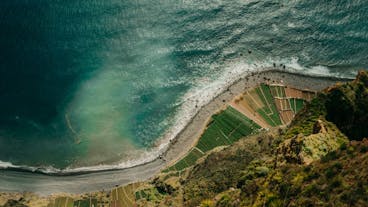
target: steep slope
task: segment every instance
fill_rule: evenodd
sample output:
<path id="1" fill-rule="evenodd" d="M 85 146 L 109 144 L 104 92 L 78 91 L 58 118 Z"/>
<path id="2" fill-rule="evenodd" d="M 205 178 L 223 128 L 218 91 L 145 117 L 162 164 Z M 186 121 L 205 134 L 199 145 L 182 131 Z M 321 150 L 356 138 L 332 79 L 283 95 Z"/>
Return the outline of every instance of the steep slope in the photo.
<path id="1" fill-rule="evenodd" d="M 243 137 L 257 133 L 261 130 L 269 129 L 270 128 L 289 124 L 297 112 L 301 110 L 307 102 L 316 96 L 317 92 L 309 90 L 293 88 L 280 83 L 270 83 L 266 82 L 260 84 L 253 88 L 248 89 L 244 92 L 236 97 L 222 110 L 212 116 L 206 127 L 195 146 L 181 159 L 167 168 L 164 172 L 175 171 L 181 171 L 186 168 L 193 166 L 199 158 L 203 157 L 209 151 L 217 147 L 229 145 Z"/>
<path id="2" fill-rule="evenodd" d="M 368 75 L 367 71 L 360 71 L 357 76 L 356 80 L 350 83 L 336 86 L 329 88 L 326 97 L 326 104 L 327 114 L 326 118 L 331 121 L 335 123 L 340 129 L 344 133 L 352 139 L 360 140 L 365 137 L 368 137 L 368 115 L 367 111 L 368 107 Z"/>
<path id="3" fill-rule="evenodd" d="M 155 196 L 148 196 L 138 199 L 138 206 L 368 206 L 368 140 L 364 139 L 368 122 L 365 122 L 368 112 L 366 91 L 368 86 L 367 82 L 368 78 L 367 72 L 361 71 L 354 82 L 343 84 L 338 84 L 324 91 L 301 111 L 287 128 L 280 128 L 242 139 L 230 146 L 216 151 L 199 161 L 195 166 L 180 173 L 163 174 L 146 186 Z M 356 131 L 350 131 L 358 128 L 364 128 Z"/>
<path id="4" fill-rule="evenodd" d="M 110 191 L 72 197 L 68 195 L 51 199 L 48 206 L 55 207 L 72 205 L 81 206 L 183 206 L 294 206 L 368 206 L 368 148 L 367 131 L 368 97 L 368 72 L 361 71 L 354 82 L 342 84 L 340 83 L 325 90 L 312 100 L 314 93 L 284 89 L 278 85 L 270 86 L 269 93 L 264 93 L 269 89 L 255 89 L 244 94 L 229 107 L 213 117 L 211 124 L 216 124 L 217 128 L 226 133 L 215 133 L 209 130 L 205 146 L 212 142 L 214 146 L 207 150 L 193 148 L 186 157 L 148 182 L 136 183 L 125 186 L 118 186 Z M 258 134 L 247 132 L 259 123 L 270 126 L 277 120 L 284 123 L 289 120 L 290 111 L 298 112 L 290 124 L 258 131 Z M 19 199 L 3 202 L 3 206 L 33 206 L 21 196 Z M 258 111 L 262 121 L 250 121 L 248 115 Z M 210 138 L 212 134 L 225 140 L 232 137 L 231 142 L 223 144 Z M 252 100 L 260 104 L 247 105 L 246 99 Z M 296 102 L 302 99 L 310 101 L 303 109 L 303 102 Z M 273 116 L 277 109 L 279 118 Z M 197 155 L 193 160 L 191 154 Z M 199 149 L 202 153 L 197 156 Z M 186 163 L 182 167 L 180 163 Z"/>

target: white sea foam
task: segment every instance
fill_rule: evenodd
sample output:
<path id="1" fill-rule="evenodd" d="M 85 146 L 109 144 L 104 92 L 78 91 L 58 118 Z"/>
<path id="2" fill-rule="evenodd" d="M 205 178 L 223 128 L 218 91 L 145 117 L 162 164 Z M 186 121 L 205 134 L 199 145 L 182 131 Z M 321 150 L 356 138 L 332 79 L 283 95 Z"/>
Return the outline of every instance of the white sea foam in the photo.
<path id="1" fill-rule="evenodd" d="M 180 106 L 174 118 L 172 127 L 167 130 L 163 137 L 157 140 L 156 146 L 149 150 L 137 150 L 136 156 L 137 158 L 130 160 L 123 160 L 117 164 L 104 164 L 92 166 L 79 167 L 62 169 L 58 169 L 50 166 L 46 167 L 39 167 L 21 166 L 15 165 L 9 162 L 4 162 L 0 161 L 0 169 L 20 169 L 35 172 L 40 172 L 48 174 L 68 174 L 109 170 L 125 169 L 153 161 L 166 151 L 170 145 L 170 140 L 174 139 L 186 126 L 198 112 L 201 108 L 207 104 L 228 87 L 238 80 L 248 75 L 253 72 L 260 72 L 266 69 L 272 69 L 274 63 L 280 70 L 280 64 L 286 65 L 286 71 L 319 76 L 331 76 L 330 70 L 324 66 L 318 66 L 307 68 L 300 65 L 297 58 L 293 58 L 285 60 L 270 60 L 262 62 L 254 62 L 250 64 L 240 60 L 234 61 L 221 66 L 215 66 L 223 68 L 222 72 L 211 78 L 209 77 L 199 78 L 193 82 L 195 86 L 186 93 L 176 104 Z"/>
<path id="2" fill-rule="evenodd" d="M 8 162 L 0 161 L 0 169 L 6 169 L 12 167 L 17 167 L 14 165 L 10 162 Z"/>
<path id="3" fill-rule="evenodd" d="M 286 60 L 270 60 L 262 62 L 255 62 L 250 64 L 240 60 L 234 61 L 218 67 L 223 67 L 222 73 L 218 74 L 216 79 L 213 81 L 209 78 L 199 78 L 196 82 L 196 86 L 191 89 L 183 96 L 179 102 L 181 106 L 176 114 L 173 126 L 168 130 L 163 138 L 159 139 L 159 146 L 157 149 L 160 153 L 167 149 L 170 140 L 174 139 L 186 126 L 198 112 L 200 108 L 206 105 L 218 95 L 235 82 L 253 72 L 260 72 L 264 70 L 269 70 L 273 68 L 274 62 L 279 69 L 281 69 L 280 64 L 286 65 L 285 71 L 317 76 L 339 76 L 336 74 L 333 75 L 328 68 L 324 66 L 317 66 L 309 68 L 300 65 L 297 58 L 291 58 Z"/>

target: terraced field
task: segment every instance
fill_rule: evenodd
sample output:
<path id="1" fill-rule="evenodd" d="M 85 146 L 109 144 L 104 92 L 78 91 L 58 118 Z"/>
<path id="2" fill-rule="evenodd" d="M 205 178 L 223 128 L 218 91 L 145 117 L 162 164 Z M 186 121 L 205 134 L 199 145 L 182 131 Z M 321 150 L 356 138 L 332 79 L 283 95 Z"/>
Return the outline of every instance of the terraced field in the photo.
<path id="1" fill-rule="evenodd" d="M 98 207 L 98 201 L 97 203 L 97 199 L 93 198 L 93 200 L 91 197 L 90 199 L 78 200 L 74 201 L 74 207 Z M 99 205 L 99 206 L 103 206 L 101 205 Z"/>
<path id="2" fill-rule="evenodd" d="M 293 98 L 289 100 L 291 106 L 291 110 L 292 109 L 294 113 L 296 113 L 303 108 L 304 105 L 306 101 L 302 99 L 294 98 Z"/>
<path id="3" fill-rule="evenodd" d="M 125 186 L 118 187 L 111 190 L 111 202 L 110 206 L 113 207 L 117 207 L 134 206 L 135 204 L 135 192 L 140 186 L 140 184 L 138 183 L 135 183 Z"/>
<path id="4" fill-rule="evenodd" d="M 182 173 L 184 169 L 193 166 L 198 160 L 206 155 L 210 151 L 217 147 L 230 145 L 241 138 L 258 132 L 259 130 L 290 123 L 296 113 L 302 109 L 306 103 L 316 96 L 316 92 L 291 88 L 278 84 L 268 85 L 262 84 L 255 88 L 249 89 L 229 103 L 221 112 L 212 116 L 204 131 L 192 149 L 181 159 L 167 168 L 162 172 L 170 172 L 165 176 L 176 175 Z M 68 197 L 58 197 L 46 207 L 116 207 L 135 206 L 135 200 L 142 198 L 147 198 L 151 195 L 160 195 L 156 192 L 151 192 L 155 188 L 143 189 L 141 183 L 136 183 L 125 186 L 117 187 L 106 193 L 104 193 L 104 197 L 92 196 L 76 199 Z"/>
<path id="5" fill-rule="evenodd" d="M 55 199 L 55 203 L 52 205 L 50 206 L 57 207 L 74 207 L 74 200 L 72 198 L 66 197 L 60 197 Z"/>
<path id="6" fill-rule="evenodd" d="M 238 140 L 242 137 L 249 135 L 257 131 L 261 127 L 251 120 L 230 106 L 228 106 L 225 110 L 213 116 L 204 133 L 203 133 L 196 146 L 190 150 L 190 151 L 185 157 L 169 168 L 165 171 L 177 170 L 175 171 L 180 171 L 192 165 L 201 157 L 207 152 L 219 146 L 229 145 Z"/>
<path id="7" fill-rule="evenodd" d="M 137 190 L 140 186 L 140 183 L 134 183 L 126 186 L 122 186 L 114 188 L 109 192 L 104 193 L 100 195 L 92 195 L 78 199 L 74 199 L 70 197 L 59 197 L 54 200 L 47 205 L 47 207 L 126 207 L 135 205 L 135 194 Z"/>
<path id="8" fill-rule="evenodd" d="M 232 101 L 226 109 L 215 115 L 213 115 L 204 132 L 201 136 L 197 144 L 180 160 L 162 172 L 176 171 L 180 171 L 195 164 L 197 160 L 204 156 L 207 152 L 219 146 L 224 146 L 229 145 L 241 138 L 256 132 L 260 129 L 289 124 L 296 113 L 304 107 L 305 103 L 315 97 L 316 93 L 312 91 L 302 90 L 287 87 L 281 84 L 274 84 L 270 85 L 263 84 L 247 91 L 241 96 Z"/>
<path id="9" fill-rule="evenodd" d="M 273 101 L 274 97 L 271 93 L 270 87 L 268 85 L 262 84 L 261 85 L 261 86 L 255 89 L 259 97 L 265 105 L 265 107 L 261 108 L 257 111 L 270 125 L 274 127 L 277 126 L 282 125 L 274 100 Z"/>
<path id="10" fill-rule="evenodd" d="M 286 86 L 280 85 L 271 85 L 269 86 L 272 96 L 275 98 L 286 98 L 286 94 L 284 88 Z"/>
<path id="11" fill-rule="evenodd" d="M 109 206 L 109 203 L 107 202 L 105 203 L 100 201 L 99 203 L 96 198 L 96 197 L 91 198 L 93 197 L 82 199 L 75 199 L 68 197 L 58 197 L 52 202 L 47 205 L 47 207 L 96 207 Z"/>

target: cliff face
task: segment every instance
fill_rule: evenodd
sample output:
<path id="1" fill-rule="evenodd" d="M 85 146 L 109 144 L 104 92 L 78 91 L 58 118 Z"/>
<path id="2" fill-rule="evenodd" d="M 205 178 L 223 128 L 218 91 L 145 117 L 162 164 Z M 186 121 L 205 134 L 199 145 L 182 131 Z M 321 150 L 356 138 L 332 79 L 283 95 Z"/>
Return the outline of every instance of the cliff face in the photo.
<path id="1" fill-rule="evenodd" d="M 243 138 L 228 147 L 215 148 L 199 159 L 195 165 L 182 171 L 171 171 L 161 174 L 149 182 L 134 184 L 120 189 L 127 198 L 127 202 L 122 206 L 130 206 L 134 205 L 147 207 L 152 206 L 206 206 L 210 207 L 271 206 L 368 206 L 368 139 L 363 137 L 368 137 L 368 72 L 360 71 L 355 81 L 330 87 L 321 93 L 297 114 L 289 126 L 285 128 L 276 128 Z M 7 201 L 3 206 L 25 206 L 23 199 Z"/>
<path id="2" fill-rule="evenodd" d="M 327 89 L 303 109 L 295 118 L 288 128 L 282 129 L 274 129 L 269 132 L 242 139 L 228 148 L 214 152 L 193 167 L 179 174 L 164 174 L 156 178 L 151 184 L 151 189 L 158 189 L 155 196 L 148 197 L 154 199 L 141 199 L 137 201 L 140 206 L 364 206 L 368 205 L 368 140 L 362 138 L 368 137 L 368 72 L 360 71 L 355 81 L 345 84 L 339 84 Z"/>
<path id="3" fill-rule="evenodd" d="M 327 114 L 326 118 L 330 121 L 335 123 L 341 131 L 347 135 L 350 139 L 359 140 L 365 137 L 368 137 L 368 115 L 367 111 L 368 107 L 368 75 L 367 71 L 360 71 L 355 81 L 346 84 L 340 85 L 335 86 L 328 89 L 326 93 L 326 108 Z"/>
<path id="4" fill-rule="evenodd" d="M 309 164 L 314 161 L 320 159 L 327 154 L 327 153 L 338 149 L 341 144 L 348 142 L 348 139 L 338 130 L 334 124 L 325 120 L 321 118 L 316 121 L 313 127 L 313 132 L 309 135 L 304 135 L 302 132 L 289 139 L 286 139 L 283 143 L 279 145 L 277 153 L 281 155 L 281 162 L 285 162 L 301 164 Z"/>

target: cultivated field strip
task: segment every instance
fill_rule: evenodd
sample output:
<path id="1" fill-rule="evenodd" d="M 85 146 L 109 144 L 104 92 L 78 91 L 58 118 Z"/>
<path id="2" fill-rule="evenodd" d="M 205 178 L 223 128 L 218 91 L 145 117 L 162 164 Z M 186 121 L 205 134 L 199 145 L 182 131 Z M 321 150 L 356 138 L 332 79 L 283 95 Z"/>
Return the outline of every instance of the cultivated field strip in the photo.
<path id="1" fill-rule="evenodd" d="M 174 164 L 162 172 L 178 171 L 179 172 L 193 165 L 208 152 L 217 147 L 229 145 L 245 136 L 256 133 L 259 129 L 279 126 L 289 124 L 297 112 L 301 110 L 305 104 L 316 96 L 316 92 L 307 90 L 302 90 L 291 88 L 281 84 L 260 84 L 259 86 L 248 90 L 240 96 L 236 97 L 224 110 L 212 116 L 210 121 L 195 146 L 181 159 Z"/>
<path id="2" fill-rule="evenodd" d="M 316 92 L 312 91 L 294 89 L 280 84 L 274 84 L 270 85 L 262 84 L 257 87 L 248 90 L 227 105 L 225 109 L 218 113 L 213 115 L 197 142 L 186 155 L 175 163 L 164 170 L 168 176 L 173 173 L 182 173 L 184 169 L 192 166 L 208 152 L 217 147 L 230 145 L 243 137 L 257 133 L 260 129 L 289 124 L 296 113 L 302 109 L 307 102 L 311 100 L 316 96 Z M 96 196 L 73 200 L 73 198 L 67 197 L 58 197 L 46 207 L 116 207 L 135 206 L 135 200 L 146 197 L 153 193 L 143 190 L 139 190 L 140 184 L 136 183 L 125 186 L 115 187 L 109 192 L 109 201 L 96 200 Z"/>
<path id="3" fill-rule="evenodd" d="M 213 116 L 210 122 L 195 147 L 191 149 L 187 155 L 172 166 L 165 170 L 166 172 L 175 170 L 180 171 L 184 169 L 193 165 L 199 158 L 203 157 L 205 153 L 217 147 L 229 145 L 243 137 L 254 133 L 261 128 L 260 126 L 250 119 L 248 118 L 238 111 L 230 106 L 229 106 L 223 111 Z"/>
<path id="4" fill-rule="evenodd" d="M 107 198 L 103 199 L 97 195 L 90 195 L 90 196 L 77 199 L 74 199 L 70 197 L 57 197 L 54 201 L 49 203 L 46 207 L 126 207 L 135 206 L 135 202 L 137 194 L 138 188 L 142 185 L 139 183 L 135 183 L 124 186 L 119 186 L 114 188 L 109 192 L 107 194 Z"/>

